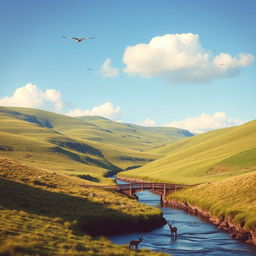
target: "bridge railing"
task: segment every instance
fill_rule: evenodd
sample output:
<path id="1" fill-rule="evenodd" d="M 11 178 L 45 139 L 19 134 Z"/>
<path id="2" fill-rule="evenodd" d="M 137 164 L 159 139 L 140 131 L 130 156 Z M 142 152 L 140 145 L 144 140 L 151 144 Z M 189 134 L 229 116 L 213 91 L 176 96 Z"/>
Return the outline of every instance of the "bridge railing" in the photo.
<path id="1" fill-rule="evenodd" d="M 182 188 L 187 187 L 190 185 L 179 184 L 161 183 L 132 183 L 128 184 L 118 184 L 119 189 L 131 189 L 129 188 L 138 189 L 142 188 L 147 189 L 158 189 L 167 188 L 165 189 Z"/>
<path id="2" fill-rule="evenodd" d="M 134 190 L 138 189 L 147 190 L 156 190 L 160 189 L 171 190 L 175 190 L 191 186 L 194 186 L 192 185 L 177 184 L 163 183 L 154 183 L 146 182 L 144 183 L 131 183 L 125 184 L 107 185 L 102 185 L 104 186 L 98 185 L 80 185 L 83 187 L 95 187 L 105 189 L 124 190 L 128 190 L 132 189 Z"/>

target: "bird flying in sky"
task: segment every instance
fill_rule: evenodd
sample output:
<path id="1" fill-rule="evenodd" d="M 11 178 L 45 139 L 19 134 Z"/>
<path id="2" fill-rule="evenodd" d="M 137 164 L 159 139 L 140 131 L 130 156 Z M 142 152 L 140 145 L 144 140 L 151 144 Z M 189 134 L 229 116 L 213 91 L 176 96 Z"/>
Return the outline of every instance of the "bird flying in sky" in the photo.
<path id="1" fill-rule="evenodd" d="M 94 39 L 96 37 L 91 37 L 85 38 L 87 37 L 83 38 L 71 37 L 63 36 L 63 38 L 68 39 L 72 39 L 77 41 L 78 43 L 84 40 Z"/>

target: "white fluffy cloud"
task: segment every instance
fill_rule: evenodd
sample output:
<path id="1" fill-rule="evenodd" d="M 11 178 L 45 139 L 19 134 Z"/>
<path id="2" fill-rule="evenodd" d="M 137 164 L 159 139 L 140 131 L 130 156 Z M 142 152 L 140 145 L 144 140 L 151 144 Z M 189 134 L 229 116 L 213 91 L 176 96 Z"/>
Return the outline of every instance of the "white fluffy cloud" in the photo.
<path id="1" fill-rule="evenodd" d="M 109 65 L 111 65 L 111 59 L 106 59 L 108 60 L 105 60 L 101 68 L 101 73 L 104 78 L 113 77 L 114 77 L 118 76 L 119 72 L 119 69 L 115 68 L 113 68 Z"/>
<path id="2" fill-rule="evenodd" d="M 138 125 L 145 126 L 150 126 L 148 127 L 155 126 L 156 125 L 155 121 L 149 118 L 146 118 L 143 122 Z"/>
<path id="3" fill-rule="evenodd" d="M 90 110 L 84 110 L 76 109 L 69 112 L 66 115 L 74 117 L 81 116 L 102 116 L 108 118 L 115 119 L 119 118 L 120 111 L 120 107 L 119 106 L 115 107 L 113 105 L 111 102 L 107 102 L 99 106 L 94 107 Z"/>
<path id="4" fill-rule="evenodd" d="M 35 85 L 31 83 L 29 83 L 24 86 L 17 89 L 15 91 L 12 96 L 8 97 L 0 98 L 0 105 L 3 106 L 29 107 L 34 108 L 42 107 L 46 106 L 51 107 L 53 106 L 56 111 L 60 111 L 62 109 L 63 105 L 60 92 L 54 89 L 47 89 L 46 91 L 42 91 L 40 88 Z"/>
<path id="5" fill-rule="evenodd" d="M 188 118 L 184 120 L 180 121 L 174 121 L 163 125 L 163 126 L 168 127 L 174 127 L 179 128 L 186 129 L 194 133 L 202 133 L 211 130 L 217 129 L 224 128 L 236 125 L 240 125 L 244 122 L 243 121 L 236 119 L 231 119 L 227 117 L 225 112 L 216 112 L 215 114 L 211 115 L 203 113 L 200 116 Z"/>
<path id="6" fill-rule="evenodd" d="M 152 38 L 148 44 L 143 43 L 127 47 L 123 56 L 123 61 L 126 65 L 125 72 L 131 75 L 137 75 L 148 78 L 160 75 L 164 76 L 172 84 L 197 83 L 204 83 L 223 77 L 230 77 L 239 74 L 241 67 L 248 66 L 253 62 L 254 58 L 251 54 L 242 53 L 234 57 L 226 53 L 221 53 L 217 56 L 213 56 L 212 51 L 208 51 L 203 48 L 199 40 L 199 35 L 191 33 L 185 34 L 167 34 L 163 36 L 159 36 Z"/>

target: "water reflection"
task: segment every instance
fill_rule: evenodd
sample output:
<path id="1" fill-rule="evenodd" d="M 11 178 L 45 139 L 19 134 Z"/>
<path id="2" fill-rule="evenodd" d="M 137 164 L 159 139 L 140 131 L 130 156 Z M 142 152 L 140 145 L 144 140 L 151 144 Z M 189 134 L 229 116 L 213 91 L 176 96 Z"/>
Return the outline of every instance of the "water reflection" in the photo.
<path id="1" fill-rule="evenodd" d="M 210 224 L 195 216 L 190 215 L 181 210 L 163 207 L 160 206 L 159 196 L 147 191 L 144 191 L 137 193 L 140 202 L 153 206 L 160 207 L 167 221 L 174 221 L 174 226 L 178 227 L 178 237 L 171 236 L 168 225 L 162 227 L 149 232 L 143 232 L 143 240 L 139 247 L 147 248 L 156 251 L 166 252 L 176 256 L 192 255 L 203 256 L 256 256 L 256 248 L 253 246 L 245 244 L 231 238 L 229 234 L 216 228 L 216 226 Z M 137 239 L 138 233 L 132 233 L 110 237 L 111 241 L 117 244 L 128 244 L 130 240 Z"/>

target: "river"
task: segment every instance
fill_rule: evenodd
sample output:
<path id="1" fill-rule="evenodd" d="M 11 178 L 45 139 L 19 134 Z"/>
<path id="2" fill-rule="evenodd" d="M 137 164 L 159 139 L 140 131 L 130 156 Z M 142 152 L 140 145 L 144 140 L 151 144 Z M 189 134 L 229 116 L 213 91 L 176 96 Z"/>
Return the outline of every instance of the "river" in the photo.
<path id="1" fill-rule="evenodd" d="M 137 233 L 131 233 L 108 237 L 112 242 L 118 244 L 129 244 L 129 240 L 137 240 L 139 235 L 143 235 L 143 241 L 140 243 L 139 248 L 147 248 L 156 251 L 168 253 L 174 256 L 194 255 L 201 256 L 256 256 L 256 247 L 251 245 L 246 244 L 231 238 L 227 232 L 219 230 L 215 225 L 206 222 L 202 219 L 196 216 L 191 215 L 182 210 L 170 208 L 162 207 L 160 203 L 160 198 L 159 196 L 148 191 L 144 191 L 137 193 L 140 202 L 153 206 L 158 207 L 162 210 L 164 218 L 168 221 L 174 221 L 174 226 L 178 227 L 178 234 L 177 238 L 171 237 L 168 225 L 153 230 L 149 232 Z"/>

